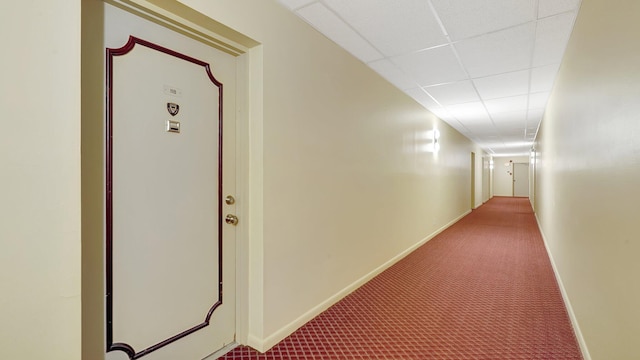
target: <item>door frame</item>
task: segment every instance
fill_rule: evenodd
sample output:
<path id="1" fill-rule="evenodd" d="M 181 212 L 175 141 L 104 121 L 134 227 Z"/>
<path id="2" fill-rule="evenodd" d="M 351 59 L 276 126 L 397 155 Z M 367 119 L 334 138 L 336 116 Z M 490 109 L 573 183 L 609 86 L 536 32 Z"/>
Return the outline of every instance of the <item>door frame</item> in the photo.
<path id="1" fill-rule="evenodd" d="M 471 210 L 475 210 L 476 206 L 476 159 L 475 152 L 471 152 L 471 185 L 470 192 L 472 193 L 470 194 L 471 200 L 470 199 L 471 206 Z"/>
<path id="2" fill-rule="evenodd" d="M 236 154 L 236 212 L 240 220 L 236 230 L 236 343 L 248 344 L 250 338 L 249 315 L 250 300 L 249 277 L 250 224 L 252 219 L 261 220 L 262 180 L 262 165 L 255 171 L 252 166 L 262 157 L 262 101 L 263 95 L 262 66 L 262 47 L 260 43 L 178 2 L 168 2 L 160 0 L 106 0 L 98 1 L 82 0 L 81 70 L 82 69 L 81 127 L 82 237 L 81 265 L 82 269 L 82 357 L 99 359 L 105 356 L 106 343 L 105 302 L 104 296 L 106 287 L 104 275 L 105 256 L 104 239 L 105 229 L 103 209 L 106 203 L 104 188 L 104 142 L 106 137 L 103 122 L 95 119 L 103 119 L 106 107 L 104 99 L 104 79 L 105 59 L 102 41 L 104 34 L 103 3 L 108 3 L 222 51 L 237 57 Z M 261 230 L 251 231 L 261 236 Z M 251 167 L 253 179 L 248 178 Z M 250 207 L 250 194 L 254 204 Z M 99 95 L 103 102 L 97 101 Z"/>

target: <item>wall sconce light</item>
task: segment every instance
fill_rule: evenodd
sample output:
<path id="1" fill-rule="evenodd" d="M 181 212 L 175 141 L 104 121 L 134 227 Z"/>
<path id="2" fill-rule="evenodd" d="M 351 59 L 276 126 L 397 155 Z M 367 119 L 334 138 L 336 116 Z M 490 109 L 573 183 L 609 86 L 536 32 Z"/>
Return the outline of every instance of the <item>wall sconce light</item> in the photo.
<path id="1" fill-rule="evenodd" d="M 427 130 L 426 136 L 430 143 L 426 145 L 426 150 L 427 152 L 438 153 L 440 149 L 440 144 L 439 140 L 440 136 L 440 131 L 436 129 L 428 131 Z"/>

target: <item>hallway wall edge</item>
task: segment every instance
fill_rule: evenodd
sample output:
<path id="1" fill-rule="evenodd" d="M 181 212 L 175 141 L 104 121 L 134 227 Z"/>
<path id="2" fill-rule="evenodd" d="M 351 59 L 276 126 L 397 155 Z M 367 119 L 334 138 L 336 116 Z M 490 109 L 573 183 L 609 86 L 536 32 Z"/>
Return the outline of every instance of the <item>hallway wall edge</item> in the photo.
<path id="1" fill-rule="evenodd" d="M 556 280 L 558 284 L 562 297 L 573 327 L 576 338 L 583 356 L 584 360 L 592 360 L 585 340 L 583 336 L 578 322 L 562 280 L 555 263 L 553 255 L 550 250 L 547 239 L 541 226 L 537 213 L 535 213 L 536 222 L 538 226 L 545 248 L 550 260 Z"/>
<path id="2" fill-rule="evenodd" d="M 308 311 L 298 318 L 265 338 L 261 340 L 254 336 L 250 336 L 250 346 L 261 352 L 265 352 L 299 328 L 360 287 L 411 253 L 472 212 L 468 210 L 462 214 L 400 253 L 370 272 Z"/>

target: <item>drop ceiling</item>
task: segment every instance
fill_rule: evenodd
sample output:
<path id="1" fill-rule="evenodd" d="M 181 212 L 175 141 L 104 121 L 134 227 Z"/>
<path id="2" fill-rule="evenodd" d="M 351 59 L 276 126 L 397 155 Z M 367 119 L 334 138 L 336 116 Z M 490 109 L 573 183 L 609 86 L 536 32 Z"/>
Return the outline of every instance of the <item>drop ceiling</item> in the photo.
<path id="1" fill-rule="evenodd" d="M 463 134 L 477 143 L 489 153 L 498 156 L 527 155 L 532 145 L 574 24 L 581 0 L 277 0 L 282 4 L 340 46 L 365 63 L 383 77 Z"/>

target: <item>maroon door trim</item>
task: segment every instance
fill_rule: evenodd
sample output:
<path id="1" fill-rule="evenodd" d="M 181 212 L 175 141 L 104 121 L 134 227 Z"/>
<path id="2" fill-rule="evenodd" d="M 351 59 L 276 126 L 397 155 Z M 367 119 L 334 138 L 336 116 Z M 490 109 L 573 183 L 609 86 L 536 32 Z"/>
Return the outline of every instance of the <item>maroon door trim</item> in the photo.
<path id="1" fill-rule="evenodd" d="M 222 119 L 223 113 L 222 109 L 223 103 L 223 84 L 214 77 L 209 64 L 191 57 L 130 35 L 128 42 L 123 47 L 115 49 L 106 48 L 106 83 L 107 101 L 106 126 L 106 274 L 106 351 L 123 351 L 132 359 L 137 359 L 188 335 L 209 325 L 212 314 L 222 303 L 223 278 L 222 273 L 222 183 L 222 145 L 223 123 Z M 218 129 L 219 144 L 218 155 L 218 239 L 218 301 L 212 305 L 207 314 L 203 314 L 203 322 L 181 332 L 148 348 L 137 351 L 131 346 L 126 343 L 113 343 L 113 298 L 118 295 L 113 292 L 113 196 L 113 66 L 113 57 L 127 55 L 137 44 L 141 45 L 195 64 L 203 67 L 210 81 L 219 88 Z"/>

